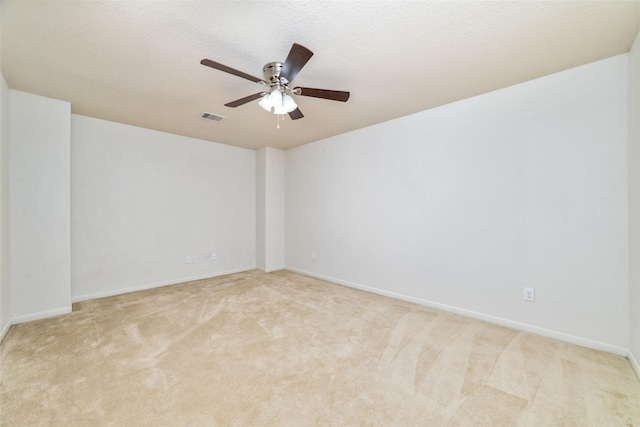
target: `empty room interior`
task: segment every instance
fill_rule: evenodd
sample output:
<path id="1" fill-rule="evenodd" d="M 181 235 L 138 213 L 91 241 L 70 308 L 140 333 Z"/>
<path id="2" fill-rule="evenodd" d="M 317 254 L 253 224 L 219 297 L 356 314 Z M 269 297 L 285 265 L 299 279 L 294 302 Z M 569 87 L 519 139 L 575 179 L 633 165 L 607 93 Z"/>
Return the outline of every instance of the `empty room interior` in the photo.
<path id="1" fill-rule="evenodd" d="M 640 1 L 122 1 L 1 1 L 0 12 L 0 426 L 60 425 L 283 426 L 640 426 Z"/>

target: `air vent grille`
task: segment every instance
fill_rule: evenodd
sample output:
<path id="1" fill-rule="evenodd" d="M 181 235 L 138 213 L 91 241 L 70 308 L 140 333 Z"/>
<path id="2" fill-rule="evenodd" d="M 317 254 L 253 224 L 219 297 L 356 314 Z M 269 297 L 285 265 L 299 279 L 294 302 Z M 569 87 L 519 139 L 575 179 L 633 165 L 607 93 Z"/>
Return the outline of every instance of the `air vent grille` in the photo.
<path id="1" fill-rule="evenodd" d="M 202 112 L 200 116 L 200 118 L 217 122 L 219 122 L 225 119 L 225 117 L 217 115 L 212 113 L 206 112 Z"/>

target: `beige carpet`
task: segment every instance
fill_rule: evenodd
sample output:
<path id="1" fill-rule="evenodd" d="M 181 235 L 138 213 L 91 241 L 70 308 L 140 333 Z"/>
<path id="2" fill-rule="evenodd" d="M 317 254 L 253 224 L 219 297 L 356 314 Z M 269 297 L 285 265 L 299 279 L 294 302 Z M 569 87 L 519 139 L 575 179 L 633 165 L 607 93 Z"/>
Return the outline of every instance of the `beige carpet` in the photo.
<path id="1" fill-rule="evenodd" d="M 13 326 L 1 346 L 1 426 L 513 426 L 640 426 L 640 383 L 625 358 L 592 350 L 324 282 L 289 272 L 263 273 L 254 271 L 75 304 L 73 314 Z"/>

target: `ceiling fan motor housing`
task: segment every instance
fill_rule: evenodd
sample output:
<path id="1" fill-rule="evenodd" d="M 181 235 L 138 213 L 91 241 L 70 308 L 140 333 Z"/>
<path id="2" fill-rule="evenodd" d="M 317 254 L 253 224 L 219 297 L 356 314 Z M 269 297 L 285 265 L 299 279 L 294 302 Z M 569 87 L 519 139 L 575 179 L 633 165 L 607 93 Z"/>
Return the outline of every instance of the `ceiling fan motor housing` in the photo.
<path id="1" fill-rule="evenodd" d="M 271 86 L 276 85 L 289 83 L 285 79 L 280 77 L 281 71 L 283 67 L 283 63 L 279 62 L 271 62 L 266 64 L 263 68 L 263 72 L 265 79 Z"/>

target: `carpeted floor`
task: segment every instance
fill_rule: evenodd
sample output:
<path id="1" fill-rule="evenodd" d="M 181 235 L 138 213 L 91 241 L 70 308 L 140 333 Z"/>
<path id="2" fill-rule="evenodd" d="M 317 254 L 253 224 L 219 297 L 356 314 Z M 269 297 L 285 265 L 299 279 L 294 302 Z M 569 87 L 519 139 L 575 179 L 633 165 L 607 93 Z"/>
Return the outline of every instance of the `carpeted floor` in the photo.
<path id="1" fill-rule="evenodd" d="M 0 347 L 1 361 L 0 426 L 495 426 L 640 426 L 640 383 L 624 358 L 329 283 L 290 272 L 264 273 L 253 271 L 75 304 L 73 314 L 13 326 Z"/>

